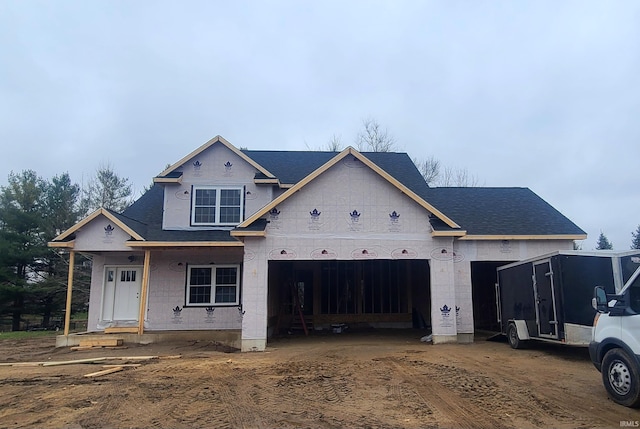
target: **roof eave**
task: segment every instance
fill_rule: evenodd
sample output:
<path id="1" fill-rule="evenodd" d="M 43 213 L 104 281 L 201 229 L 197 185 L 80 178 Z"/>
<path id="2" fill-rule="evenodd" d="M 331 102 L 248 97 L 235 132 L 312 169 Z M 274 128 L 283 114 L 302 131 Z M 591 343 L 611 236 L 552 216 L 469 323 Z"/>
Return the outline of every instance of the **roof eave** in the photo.
<path id="1" fill-rule="evenodd" d="M 48 241 L 47 246 L 51 248 L 66 248 L 73 249 L 75 245 L 75 240 L 71 240 L 69 241 L 55 241 L 49 242 Z"/>
<path id="2" fill-rule="evenodd" d="M 182 182 L 182 176 L 175 178 L 162 177 L 158 176 L 153 178 L 153 182 L 155 183 L 162 184 L 181 184 Z"/>
<path id="3" fill-rule="evenodd" d="M 466 235 L 459 240 L 583 240 L 587 238 L 587 234 L 559 234 L 537 235 L 510 235 L 507 234 L 503 235 Z"/>
<path id="4" fill-rule="evenodd" d="M 234 230 L 230 232 L 230 235 L 234 237 L 266 237 L 266 231 L 262 230 L 263 231 L 250 231 Z"/>
<path id="5" fill-rule="evenodd" d="M 462 237 L 466 236 L 467 232 L 466 230 L 458 230 L 442 231 L 438 231 L 434 230 L 431 234 L 432 237 Z"/>
<path id="6" fill-rule="evenodd" d="M 127 246 L 137 248 L 143 248 L 147 247 L 151 248 L 164 247 L 241 247 L 245 245 L 239 241 L 146 241 L 142 242 L 134 241 L 127 241 Z"/>

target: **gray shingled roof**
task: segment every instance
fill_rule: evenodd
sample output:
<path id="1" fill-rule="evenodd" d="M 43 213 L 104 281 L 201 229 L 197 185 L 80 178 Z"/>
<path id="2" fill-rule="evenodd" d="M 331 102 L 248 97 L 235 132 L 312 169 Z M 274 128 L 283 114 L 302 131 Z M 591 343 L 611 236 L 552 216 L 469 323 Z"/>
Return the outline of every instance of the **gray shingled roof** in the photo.
<path id="1" fill-rule="evenodd" d="M 407 153 L 366 152 L 362 154 L 456 223 L 470 235 L 566 235 L 585 234 L 585 232 L 528 188 L 429 188 Z M 118 218 L 149 241 L 237 241 L 226 231 L 162 231 L 163 195 L 163 185 L 156 184 Z M 261 151 L 243 150 L 244 153 L 277 177 L 282 184 L 295 184 L 336 156 L 338 152 Z M 437 230 L 451 230 L 446 224 L 434 218 L 431 225 Z M 257 222 L 250 226 L 250 230 L 264 229 L 264 222 Z"/>
<path id="2" fill-rule="evenodd" d="M 265 151 L 243 150 L 241 151 L 278 178 L 282 184 L 294 184 L 310 174 L 316 169 L 337 155 L 337 152 L 305 152 L 283 151 Z"/>
<path id="3" fill-rule="evenodd" d="M 536 194 L 527 188 L 492 188 L 469 187 L 465 188 L 431 188 L 420 195 L 431 204 L 459 225 L 470 235 L 565 235 L 585 234 L 585 232 Z M 436 230 L 445 230 L 448 228 L 442 222 L 431 222 Z"/>
<path id="4" fill-rule="evenodd" d="M 322 152 L 310 151 L 306 152 L 296 151 L 263 151 L 243 150 L 244 153 L 277 177 L 282 184 L 293 185 L 300 181 L 327 162 L 337 156 L 339 152 Z M 362 154 L 388 173 L 415 192 L 421 191 L 428 187 L 413 163 L 406 153 L 380 152 L 363 152 Z"/>

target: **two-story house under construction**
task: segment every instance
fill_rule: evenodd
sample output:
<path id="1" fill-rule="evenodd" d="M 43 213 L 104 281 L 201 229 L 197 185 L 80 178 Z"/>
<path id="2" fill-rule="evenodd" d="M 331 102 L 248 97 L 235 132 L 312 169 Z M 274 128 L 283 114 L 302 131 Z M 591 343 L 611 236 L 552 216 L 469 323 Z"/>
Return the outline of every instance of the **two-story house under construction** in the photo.
<path id="1" fill-rule="evenodd" d="M 496 321 L 494 284 L 497 266 L 556 250 L 572 249 L 573 241 L 586 238 L 585 232 L 527 188 L 429 188 L 409 157 L 403 153 L 361 153 L 350 147 L 340 152 L 239 150 L 221 137 L 216 137 L 154 177 L 154 186 L 121 214 L 101 208 L 55 238 L 49 245 L 71 251 L 71 266 L 77 251 L 92 256 L 92 273 L 88 321 L 88 332 L 130 332 L 134 337 L 154 333 L 209 331 L 213 337 L 247 351 L 265 349 L 269 337 L 298 325 L 307 330 L 326 330 L 338 324 L 396 328 L 426 327 L 432 330 L 434 343 L 473 341 L 474 328 L 491 328 Z M 67 322 L 61 344 L 73 344 Z M 68 306 L 73 292 L 73 268 L 69 277 Z"/>

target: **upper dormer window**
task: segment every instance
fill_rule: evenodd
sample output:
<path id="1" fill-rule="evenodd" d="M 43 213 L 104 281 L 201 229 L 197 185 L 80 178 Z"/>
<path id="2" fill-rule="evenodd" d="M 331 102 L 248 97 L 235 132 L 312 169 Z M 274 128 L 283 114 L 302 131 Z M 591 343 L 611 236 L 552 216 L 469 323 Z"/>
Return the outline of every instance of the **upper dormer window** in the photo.
<path id="1" fill-rule="evenodd" d="M 211 226 L 215 225 L 226 226 L 233 226 L 238 224 L 242 221 L 243 207 L 243 187 L 193 186 L 192 198 L 191 224 L 195 226 Z"/>

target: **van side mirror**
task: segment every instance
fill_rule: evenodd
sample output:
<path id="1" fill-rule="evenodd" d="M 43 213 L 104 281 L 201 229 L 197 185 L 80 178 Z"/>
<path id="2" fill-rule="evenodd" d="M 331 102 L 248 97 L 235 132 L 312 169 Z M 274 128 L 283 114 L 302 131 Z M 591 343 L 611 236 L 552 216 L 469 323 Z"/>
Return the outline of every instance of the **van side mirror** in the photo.
<path id="1" fill-rule="evenodd" d="M 592 300 L 592 304 L 593 308 L 599 312 L 606 313 L 609 311 L 608 303 L 606 293 L 602 287 L 598 286 L 594 290 L 594 296 Z"/>

